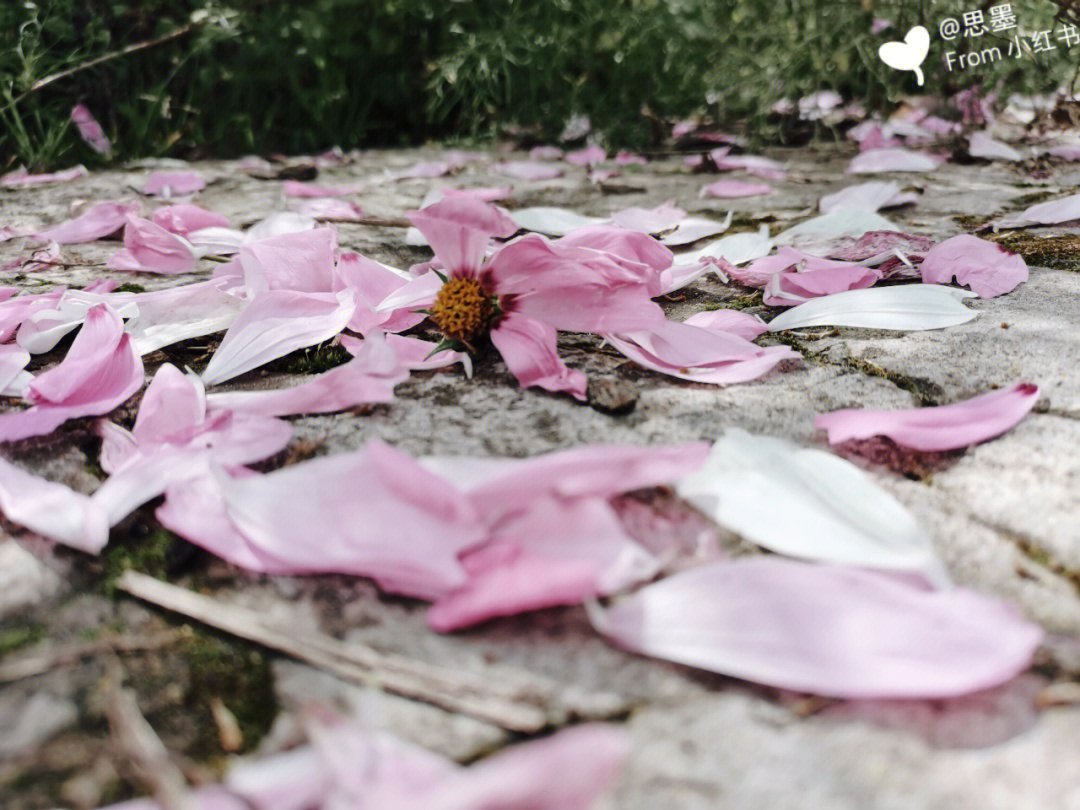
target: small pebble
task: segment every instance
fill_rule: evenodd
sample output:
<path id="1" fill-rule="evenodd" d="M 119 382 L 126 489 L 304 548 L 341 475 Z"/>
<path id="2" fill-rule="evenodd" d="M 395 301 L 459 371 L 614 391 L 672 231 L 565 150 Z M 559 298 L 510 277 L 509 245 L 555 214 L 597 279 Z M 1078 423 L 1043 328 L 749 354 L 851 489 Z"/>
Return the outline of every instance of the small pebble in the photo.
<path id="1" fill-rule="evenodd" d="M 635 407 L 638 400 L 638 392 L 630 382 L 612 378 L 594 378 L 589 380 L 587 388 L 587 400 L 590 406 L 599 412 L 620 415 L 629 414 Z"/>

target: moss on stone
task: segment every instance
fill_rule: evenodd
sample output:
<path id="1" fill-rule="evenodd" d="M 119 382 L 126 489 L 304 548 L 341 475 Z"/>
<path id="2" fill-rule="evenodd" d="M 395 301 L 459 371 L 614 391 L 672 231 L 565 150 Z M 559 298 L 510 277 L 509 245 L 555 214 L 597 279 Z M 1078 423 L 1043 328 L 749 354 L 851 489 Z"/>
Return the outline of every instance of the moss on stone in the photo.
<path id="1" fill-rule="evenodd" d="M 104 574 L 103 582 L 106 593 L 110 595 L 115 594 L 115 582 L 125 571 L 132 570 L 152 576 L 159 579 L 165 579 L 168 569 L 170 553 L 176 544 L 185 542 L 172 532 L 160 527 L 143 536 L 125 538 L 110 543 L 103 552 Z"/>
<path id="2" fill-rule="evenodd" d="M 291 353 L 268 366 L 269 370 L 293 374 L 314 374 L 324 372 L 348 362 L 351 356 L 347 350 L 339 344 L 328 342 L 310 348 Z"/>
<path id="3" fill-rule="evenodd" d="M 1071 234 L 1047 237 L 1038 236 L 1024 231 L 1015 231 L 990 237 L 1006 248 L 1022 256 L 1029 265 L 1065 270 L 1080 270 L 1080 235 Z"/>
<path id="4" fill-rule="evenodd" d="M 19 649 L 41 640 L 46 635 L 45 626 L 38 624 L 27 624 L 0 630 L 0 658 Z"/>

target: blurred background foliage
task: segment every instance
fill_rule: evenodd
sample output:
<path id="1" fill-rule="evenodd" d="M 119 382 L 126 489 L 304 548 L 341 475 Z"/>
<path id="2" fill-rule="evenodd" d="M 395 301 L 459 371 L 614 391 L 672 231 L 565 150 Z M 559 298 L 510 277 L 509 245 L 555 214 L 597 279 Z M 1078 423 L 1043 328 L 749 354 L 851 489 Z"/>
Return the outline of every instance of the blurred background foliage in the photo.
<path id="1" fill-rule="evenodd" d="M 43 168 L 98 159 L 77 138 L 67 118 L 74 103 L 82 101 L 101 122 L 116 147 L 113 159 L 166 155 L 187 157 L 310 152 L 328 148 L 415 143 L 429 139 L 484 138 L 510 126 L 550 141 L 573 114 L 587 114 L 609 147 L 642 147 L 657 140 L 662 121 L 701 112 L 727 124 L 743 122 L 760 137 L 780 134 L 768 125 L 769 108 L 779 100 L 830 88 L 872 110 L 883 109 L 911 89 L 911 75 L 890 72 L 876 58 L 878 44 L 920 22 L 933 32 L 926 91 L 943 97 L 976 83 L 1000 92 L 1050 92 L 1072 77 L 1080 47 L 949 73 L 942 66 L 937 21 L 1000 2 L 806 0 L 271 0 L 1 0 L 0 5 L 0 171 L 17 164 Z M 1075 0 L 1027 0 L 1012 4 L 1023 30 L 1051 27 L 1054 16 L 1076 6 Z M 108 59 L 116 50 L 184 30 L 183 34 L 150 47 Z M 871 34 L 874 18 L 894 22 L 885 33 Z M 75 71 L 35 90 L 34 83 L 74 67 Z"/>

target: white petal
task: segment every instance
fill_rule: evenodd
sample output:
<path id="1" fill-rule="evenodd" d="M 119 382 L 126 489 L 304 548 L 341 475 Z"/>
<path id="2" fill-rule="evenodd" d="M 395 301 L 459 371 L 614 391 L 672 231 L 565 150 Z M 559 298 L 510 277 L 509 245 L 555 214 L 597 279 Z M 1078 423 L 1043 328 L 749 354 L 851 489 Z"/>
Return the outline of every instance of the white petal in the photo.
<path id="1" fill-rule="evenodd" d="M 907 331 L 938 329 L 964 323 L 976 317 L 977 313 L 960 304 L 958 298 L 972 296 L 969 292 L 939 285 L 916 284 L 903 286 L 877 287 L 846 291 L 813 299 L 782 313 L 768 324 L 772 332 L 811 326 L 840 326 Z"/>

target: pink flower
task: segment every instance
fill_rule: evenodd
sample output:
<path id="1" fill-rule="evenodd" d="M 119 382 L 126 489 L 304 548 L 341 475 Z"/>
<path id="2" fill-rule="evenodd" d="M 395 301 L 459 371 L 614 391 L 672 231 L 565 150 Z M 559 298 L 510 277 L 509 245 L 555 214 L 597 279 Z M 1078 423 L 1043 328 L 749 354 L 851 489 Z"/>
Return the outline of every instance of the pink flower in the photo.
<path id="1" fill-rule="evenodd" d="M 409 215 L 429 243 L 448 278 L 429 298 L 430 316 L 446 338 L 467 345 L 487 333 L 520 383 L 585 398 L 585 375 L 565 368 L 556 351 L 556 330 L 591 332 L 632 330 L 660 323 L 664 316 L 651 297 L 660 293 L 659 271 L 650 266 L 621 256 L 562 240 L 553 242 L 533 233 L 500 247 L 490 258 L 485 257 L 492 236 L 511 236 L 519 227 L 498 209 L 470 198 L 449 198 Z M 431 283 L 426 276 L 409 283 L 401 292 Z"/>
<path id="2" fill-rule="evenodd" d="M 1021 383 L 1010 388 L 997 390 L 946 406 L 885 411 L 847 409 L 820 415 L 815 420 L 815 428 L 826 430 L 831 445 L 878 436 L 885 436 L 902 446 L 921 451 L 940 451 L 963 448 L 992 439 L 1013 428 L 1031 411 L 1038 399 L 1039 387 L 1029 383 Z"/>
<path id="3" fill-rule="evenodd" d="M 144 374 L 142 362 L 124 328 L 122 319 L 106 305 L 97 305 L 89 311 L 84 324 L 63 361 L 53 368 L 38 375 L 27 387 L 26 398 L 32 405 L 29 409 L 0 415 L 0 441 L 11 441 L 50 433 L 69 419 L 107 413 L 122 404 L 142 386 Z"/>

